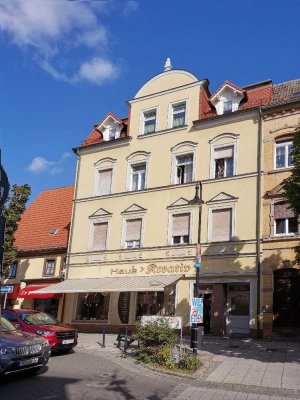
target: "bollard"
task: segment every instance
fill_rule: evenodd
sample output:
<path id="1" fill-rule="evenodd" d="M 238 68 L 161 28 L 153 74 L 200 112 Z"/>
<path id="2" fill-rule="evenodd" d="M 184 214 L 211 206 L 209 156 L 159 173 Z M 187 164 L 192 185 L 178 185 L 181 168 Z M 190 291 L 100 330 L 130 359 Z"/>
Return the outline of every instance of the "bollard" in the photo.
<path id="1" fill-rule="evenodd" d="M 103 342 L 102 347 L 105 348 L 105 336 L 106 330 L 104 326 L 103 329 Z"/>

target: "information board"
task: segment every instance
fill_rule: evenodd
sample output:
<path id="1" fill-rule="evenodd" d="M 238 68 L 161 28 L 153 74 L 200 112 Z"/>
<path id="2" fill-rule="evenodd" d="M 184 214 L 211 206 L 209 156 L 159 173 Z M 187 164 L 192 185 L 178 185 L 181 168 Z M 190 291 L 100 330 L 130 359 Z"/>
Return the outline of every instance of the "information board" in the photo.
<path id="1" fill-rule="evenodd" d="M 190 313 L 190 323 L 192 324 L 199 323 L 199 324 L 203 323 L 203 298 L 192 298 Z"/>

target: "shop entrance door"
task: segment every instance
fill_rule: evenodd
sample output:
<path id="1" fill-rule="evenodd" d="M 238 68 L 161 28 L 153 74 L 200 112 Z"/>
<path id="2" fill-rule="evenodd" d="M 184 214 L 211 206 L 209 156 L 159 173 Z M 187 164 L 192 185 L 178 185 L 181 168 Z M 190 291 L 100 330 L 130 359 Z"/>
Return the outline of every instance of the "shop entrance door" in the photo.
<path id="1" fill-rule="evenodd" d="M 229 285 L 228 296 L 228 305 L 227 326 L 229 334 L 250 334 L 250 306 L 250 284 L 235 284 L 233 285 Z"/>
<path id="2" fill-rule="evenodd" d="M 300 270 L 289 268 L 281 269 L 274 272 L 274 285 L 273 308 L 274 317 L 273 326 L 281 328 L 285 327 L 289 328 L 300 327 Z"/>

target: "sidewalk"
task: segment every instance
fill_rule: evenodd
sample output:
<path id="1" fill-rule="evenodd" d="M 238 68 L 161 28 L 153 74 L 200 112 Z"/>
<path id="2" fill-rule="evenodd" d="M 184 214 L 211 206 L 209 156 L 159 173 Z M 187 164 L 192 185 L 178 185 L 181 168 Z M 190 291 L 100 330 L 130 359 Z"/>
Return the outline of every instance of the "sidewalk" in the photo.
<path id="1" fill-rule="evenodd" d="M 232 339 L 209 336 L 204 337 L 203 347 L 199 352 L 200 359 L 204 362 L 204 366 L 194 375 L 194 379 L 207 387 L 232 390 L 239 390 L 253 388 L 259 388 L 263 393 L 266 388 L 272 388 L 272 393 L 283 395 L 290 395 L 300 397 L 300 342 L 284 342 L 248 339 Z M 86 334 L 80 333 L 78 348 L 83 349 L 97 350 L 105 354 L 113 353 L 117 355 L 122 353 L 114 344 L 116 340 L 116 335 L 106 335 L 106 347 L 102 348 L 100 344 L 102 343 L 102 335 L 98 334 Z M 186 338 L 186 342 L 189 343 L 189 338 Z"/>

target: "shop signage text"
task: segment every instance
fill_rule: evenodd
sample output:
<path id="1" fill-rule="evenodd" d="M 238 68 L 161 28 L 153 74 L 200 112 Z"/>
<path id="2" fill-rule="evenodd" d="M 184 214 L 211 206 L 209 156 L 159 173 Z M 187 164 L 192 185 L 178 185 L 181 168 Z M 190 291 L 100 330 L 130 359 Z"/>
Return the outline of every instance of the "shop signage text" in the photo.
<path id="1" fill-rule="evenodd" d="M 179 264 L 167 266 L 161 266 L 154 264 L 150 264 L 146 266 L 134 266 L 134 265 L 129 268 L 123 268 L 119 267 L 113 268 L 110 269 L 110 274 L 113 275 L 133 275 L 138 273 L 153 274 L 153 275 L 160 274 L 188 273 L 192 267 L 186 264 L 181 263 Z"/>

